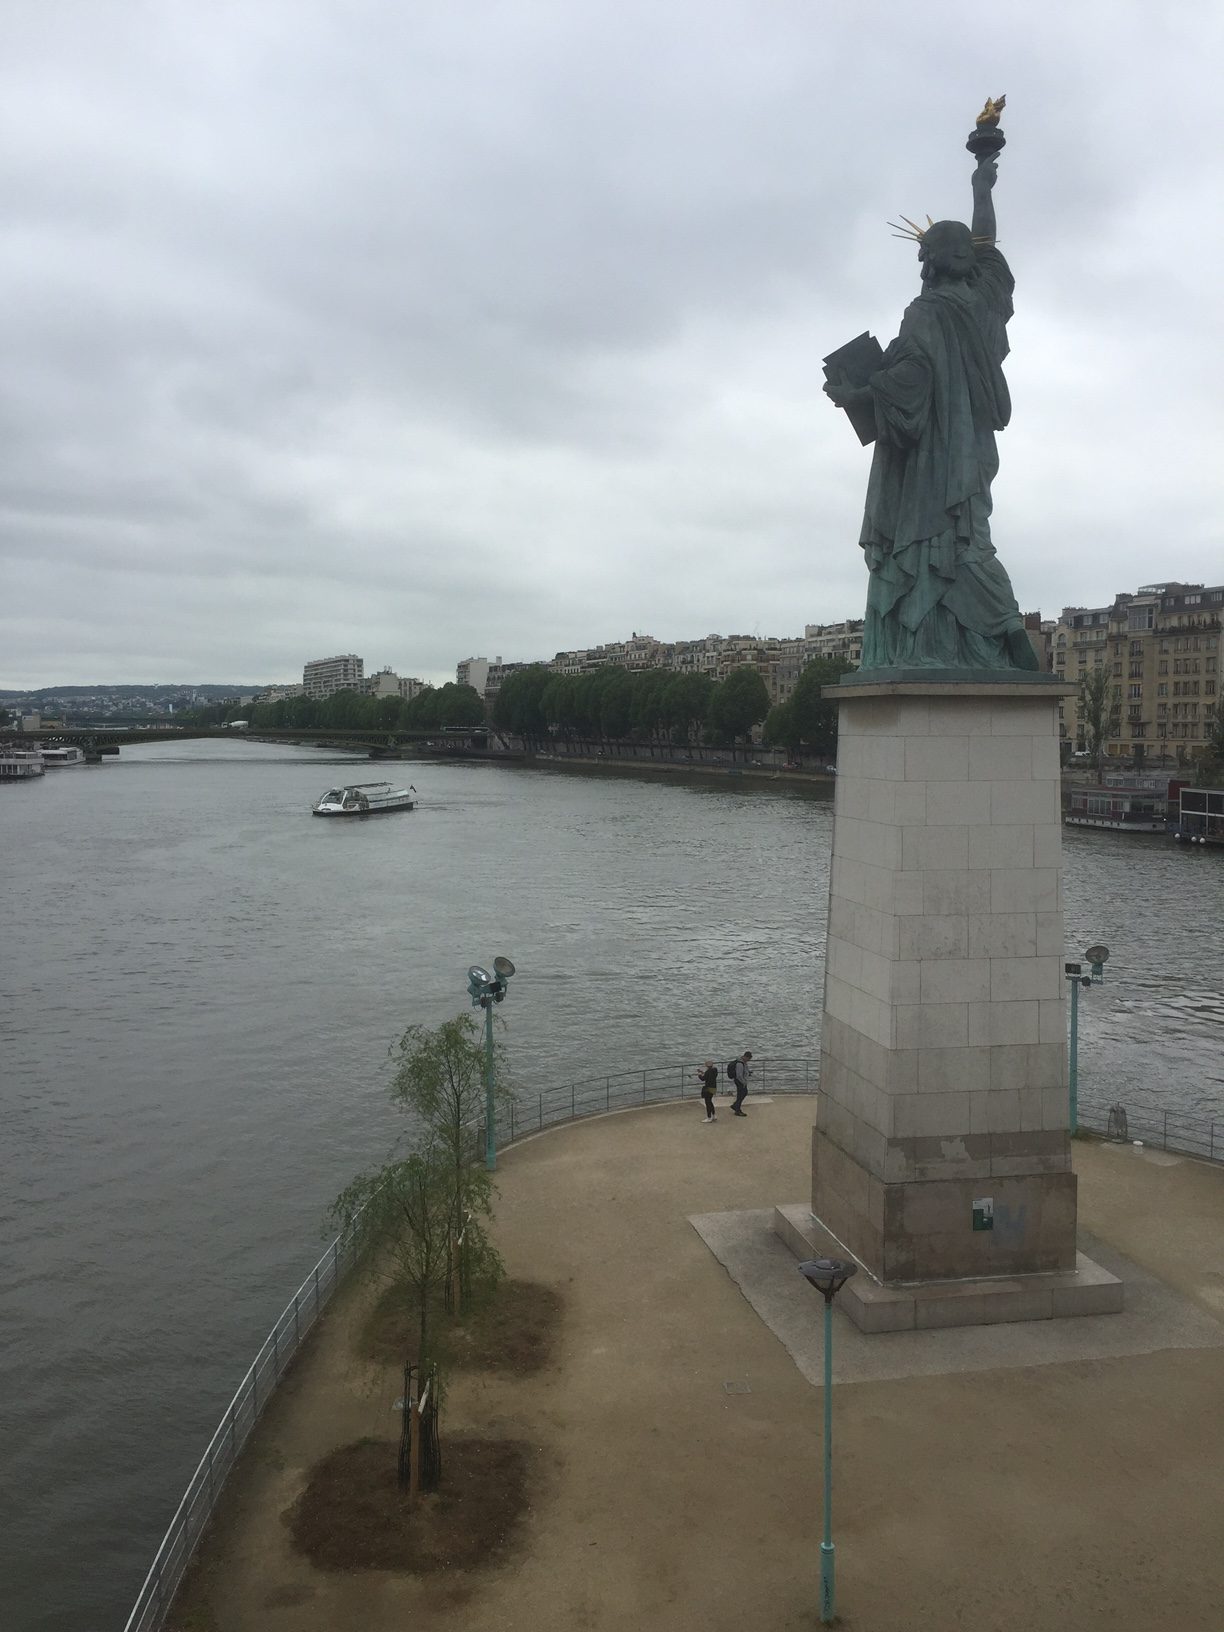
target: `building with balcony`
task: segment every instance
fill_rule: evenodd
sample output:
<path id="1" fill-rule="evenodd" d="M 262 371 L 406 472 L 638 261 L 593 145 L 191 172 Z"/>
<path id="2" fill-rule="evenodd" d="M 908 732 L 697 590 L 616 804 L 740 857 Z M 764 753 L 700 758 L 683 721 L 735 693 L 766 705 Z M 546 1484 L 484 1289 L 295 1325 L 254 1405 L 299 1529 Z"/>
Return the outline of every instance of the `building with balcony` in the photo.
<path id="1" fill-rule="evenodd" d="M 1224 610 L 1224 587 L 1170 581 L 1143 586 L 1134 592 L 1119 593 L 1110 607 L 1065 609 L 1052 634 L 1053 670 L 1068 680 L 1077 681 L 1096 668 L 1104 668 L 1112 682 L 1115 719 L 1105 750 L 1112 756 L 1185 762 L 1204 746 L 1212 732 L 1219 703 L 1221 621 Z M 1074 697 L 1060 705 L 1061 733 L 1080 752 L 1087 746 L 1082 709 Z"/>
<path id="2" fill-rule="evenodd" d="M 862 656 L 863 620 L 848 620 L 826 625 L 805 625 L 804 644 L 807 660 L 818 658 L 841 659 L 856 667 L 860 665 Z"/>
<path id="3" fill-rule="evenodd" d="M 354 653 L 308 661 L 304 666 L 302 683 L 305 696 L 315 700 L 321 700 L 340 690 L 362 691 L 364 678 L 364 660 Z"/>

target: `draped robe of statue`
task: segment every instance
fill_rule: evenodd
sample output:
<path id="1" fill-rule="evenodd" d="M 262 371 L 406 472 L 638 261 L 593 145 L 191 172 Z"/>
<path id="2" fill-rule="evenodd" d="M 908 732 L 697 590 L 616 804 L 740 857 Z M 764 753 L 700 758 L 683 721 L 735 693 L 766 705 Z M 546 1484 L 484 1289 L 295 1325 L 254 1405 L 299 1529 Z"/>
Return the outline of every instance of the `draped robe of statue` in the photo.
<path id="1" fill-rule="evenodd" d="M 899 334 L 886 351 L 882 369 L 870 377 L 877 431 L 861 538 L 870 574 L 861 668 L 1037 669 L 1039 662 L 1026 634 L 1008 576 L 998 559 L 990 539 L 991 485 L 999 464 L 994 434 L 1009 422 L 1010 399 L 1001 364 L 1009 351 L 1005 326 L 1011 315 L 1014 281 L 1003 255 L 992 246 L 974 246 L 975 275 L 928 284 L 905 312 Z"/>

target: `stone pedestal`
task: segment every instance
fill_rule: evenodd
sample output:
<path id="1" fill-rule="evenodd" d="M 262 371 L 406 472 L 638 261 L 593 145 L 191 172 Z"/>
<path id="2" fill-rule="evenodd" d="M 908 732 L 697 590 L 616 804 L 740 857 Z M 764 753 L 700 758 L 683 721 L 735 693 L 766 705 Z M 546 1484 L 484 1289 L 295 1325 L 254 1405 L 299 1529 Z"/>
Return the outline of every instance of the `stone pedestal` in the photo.
<path id="1" fill-rule="evenodd" d="M 858 677 L 829 691 L 839 702 L 840 724 L 818 1119 L 813 1136 L 813 1214 L 878 1282 L 888 1285 L 1075 1272 L 1076 1187 L 1069 1148 L 1057 701 L 1075 689 L 1046 674 L 945 680 L 913 673 L 894 678 Z"/>

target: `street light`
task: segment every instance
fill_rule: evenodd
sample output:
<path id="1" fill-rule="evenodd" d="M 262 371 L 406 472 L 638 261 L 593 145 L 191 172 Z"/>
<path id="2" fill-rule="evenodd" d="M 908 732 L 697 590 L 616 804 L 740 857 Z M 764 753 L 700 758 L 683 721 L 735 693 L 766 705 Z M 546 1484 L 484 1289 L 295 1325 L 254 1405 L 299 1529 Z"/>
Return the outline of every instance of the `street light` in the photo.
<path id="1" fill-rule="evenodd" d="M 494 1085 L 494 1063 L 492 1017 L 494 1004 L 503 1001 L 508 980 L 516 973 L 515 964 L 508 958 L 500 956 L 494 959 L 492 975 L 481 966 L 471 966 L 468 971 L 468 990 L 473 1007 L 479 1007 L 485 1010 L 485 1072 L 486 1106 L 485 1154 L 486 1168 L 492 1172 L 496 1166 L 496 1139 Z"/>
<path id="2" fill-rule="evenodd" d="M 831 1530 L 832 1464 L 832 1306 L 834 1297 L 847 1280 L 856 1273 L 856 1264 L 834 1259 L 819 1259 L 801 1262 L 798 1266 L 799 1272 L 822 1294 L 825 1303 L 824 1322 L 824 1439 L 823 1448 L 824 1500 L 824 1532 L 821 1544 L 821 1622 L 831 1622 L 834 1617 L 835 1589 L 835 1554 Z"/>
<path id="3" fill-rule="evenodd" d="M 1069 1058 L 1069 1112 L 1070 1134 L 1075 1135 L 1078 1125 L 1078 1000 L 1080 988 L 1103 983 L 1103 968 L 1110 955 L 1107 947 L 1098 944 L 1088 948 L 1083 956 L 1091 966 L 1090 974 L 1084 975 L 1082 963 L 1068 961 L 1064 966 L 1064 974 L 1070 985 L 1071 1003 Z"/>

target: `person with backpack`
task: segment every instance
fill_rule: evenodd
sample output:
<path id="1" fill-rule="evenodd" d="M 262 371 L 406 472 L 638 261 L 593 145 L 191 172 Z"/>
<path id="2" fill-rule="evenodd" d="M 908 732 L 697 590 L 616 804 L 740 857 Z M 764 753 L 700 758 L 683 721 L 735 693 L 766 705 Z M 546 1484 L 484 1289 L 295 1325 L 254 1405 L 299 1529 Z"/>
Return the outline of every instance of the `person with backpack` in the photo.
<path id="1" fill-rule="evenodd" d="M 727 1069 L 728 1080 L 733 1084 L 736 1096 L 733 1108 L 734 1114 L 738 1116 L 746 1116 L 746 1112 L 742 1109 L 744 1099 L 748 1091 L 748 1080 L 750 1073 L 748 1063 L 753 1058 L 752 1051 L 745 1051 L 742 1055 L 728 1062 Z"/>
<path id="2" fill-rule="evenodd" d="M 705 1107 L 705 1121 L 707 1125 L 716 1120 L 716 1114 L 714 1102 L 714 1094 L 718 1073 L 717 1068 L 711 1060 L 707 1060 L 703 1070 L 697 1073 L 697 1078 L 702 1084 L 701 1093 Z"/>

